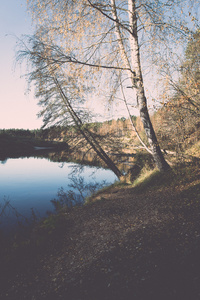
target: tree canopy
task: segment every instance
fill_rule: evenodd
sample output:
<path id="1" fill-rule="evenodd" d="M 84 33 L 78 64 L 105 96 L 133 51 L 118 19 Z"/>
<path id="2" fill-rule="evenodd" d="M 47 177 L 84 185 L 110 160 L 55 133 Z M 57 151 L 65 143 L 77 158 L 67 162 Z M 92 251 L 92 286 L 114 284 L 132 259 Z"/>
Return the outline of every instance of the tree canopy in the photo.
<path id="1" fill-rule="evenodd" d="M 60 87 L 65 88 L 65 92 L 70 96 L 70 103 L 76 106 L 75 101 L 76 99 L 80 110 L 81 105 L 89 95 L 96 96 L 103 92 L 109 100 L 113 100 L 117 96 L 123 94 L 122 100 L 126 103 L 128 98 L 132 106 L 137 106 L 147 136 L 149 147 L 158 168 L 163 171 L 169 168 L 161 152 L 148 112 L 145 83 L 149 80 L 147 74 L 153 69 L 152 64 L 163 69 L 170 66 L 169 62 L 174 55 L 174 50 L 180 47 L 180 43 L 188 38 L 198 21 L 193 14 L 196 2 L 188 0 L 181 1 L 163 0 L 158 1 L 132 0 L 123 1 L 113 0 L 103 0 L 99 1 L 85 0 L 78 1 L 72 0 L 50 0 L 28 0 L 28 5 L 36 25 L 36 31 L 34 37 L 28 39 L 28 46 L 21 52 L 21 56 L 25 55 L 30 60 L 34 69 L 28 79 L 36 83 L 36 93 L 41 99 L 40 104 L 45 108 L 42 112 L 46 123 L 60 119 L 66 110 L 55 95 L 49 98 L 48 94 L 55 91 L 55 77 Z M 185 5 L 189 5 L 186 11 Z M 180 55 L 176 51 L 175 56 Z M 54 79 L 52 83 L 52 73 Z"/>

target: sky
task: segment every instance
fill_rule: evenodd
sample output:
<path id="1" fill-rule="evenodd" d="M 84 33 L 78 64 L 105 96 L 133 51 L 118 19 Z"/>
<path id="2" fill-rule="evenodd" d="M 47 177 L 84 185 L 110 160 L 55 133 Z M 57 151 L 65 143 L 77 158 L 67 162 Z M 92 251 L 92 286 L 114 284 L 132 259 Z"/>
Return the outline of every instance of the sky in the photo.
<path id="1" fill-rule="evenodd" d="M 37 118 L 37 114 L 39 110 L 36 99 L 34 99 L 33 92 L 27 95 L 26 92 L 26 83 L 25 78 L 20 78 L 23 74 L 23 70 L 20 70 L 19 66 L 15 67 L 15 57 L 16 37 L 20 38 L 22 34 L 29 34 L 33 33 L 33 28 L 31 25 L 31 19 L 26 10 L 26 0 L 0 0 L 0 129 L 16 128 L 33 129 L 40 128 L 42 124 L 42 120 Z"/>
<path id="2" fill-rule="evenodd" d="M 26 92 L 27 85 L 25 80 L 22 76 L 25 74 L 25 70 L 19 68 L 19 66 L 15 67 L 15 59 L 16 37 L 20 38 L 24 34 L 33 34 L 35 28 L 31 26 L 31 18 L 26 9 L 26 0 L 0 0 L 0 129 L 16 128 L 31 129 L 36 129 L 42 127 L 42 120 L 37 117 L 39 110 L 36 99 L 34 99 L 33 92 L 32 90 L 28 95 Z M 124 113 L 125 110 L 124 105 L 117 105 L 108 111 L 108 109 L 103 101 L 95 101 L 92 98 L 88 100 L 87 107 L 93 111 L 100 112 L 103 118 L 98 120 L 117 118 L 123 116 L 127 117 L 127 112 Z M 133 108 L 132 114 L 137 115 L 137 111 Z M 147 86 L 152 86 L 148 82 Z"/>
<path id="3" fill-rule="evenodd" d="M 16 66 L 15 58 L 16 50 L 16 40 L 24 34 L 33 34 L 34 28 L 31 24 L 31 18 L 26 9 L 26 0 L 0 0 L 0 129 L 18 128 L 19 129 L 36 129 L 42 127 L 42 119 L 37 117 L 40 108 L 37 104 L 37 99 L 34 99 L 34 91 L 32 91 L 28 94 L 26 93 L 27 87 L 26 81 L 23 77 L 26 71 L 18 66 Z M 96 101 L 94 103 L 93 99 L 88 99 L 87 109 L 88 108 L 99 113 L 100 112 L 103 117 L 98 120 L 109 119 L 120 117 L 122 116 L 122 112 L 124 107 L 119 109 L 118 105 L 110 110 L 108 111 L 104 101 Z M 119 115 L 117 111 L 121 111 Z"/>

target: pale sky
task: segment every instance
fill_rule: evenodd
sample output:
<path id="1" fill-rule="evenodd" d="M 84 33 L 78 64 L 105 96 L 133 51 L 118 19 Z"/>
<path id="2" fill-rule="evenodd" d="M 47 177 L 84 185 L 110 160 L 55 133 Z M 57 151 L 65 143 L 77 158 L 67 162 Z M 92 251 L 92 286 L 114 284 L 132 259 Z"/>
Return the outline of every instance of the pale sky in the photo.
<path id="1" fill-rule="evenodd" d="M 34 30 L 31 24 L 31 19 L 26 10 L 26 0 L 0 0 L 0 129 L 16 128 L 33 129 L 40 128 L 42 125 L 42 119 L 37 119 L 37 113 L 39 112 L 39 108 L 37 105 L 37 101 L 33 95 L 33 90 L 30 94 L 26 94 L 26 82 L 24 78 L 20 78 L 25 72 L 25 70 L 20 70 L 20 67 L 15 68 L 15 52 L 16 40 L 15 36 L 19 38 L 24 34 L 32 34 Z M 116 105 L 109 111 L 104 102 L 102 102 L 94 96 L 94 99 L 89 99 L 87 107 L 94 111 L 101 113 L 104 119 L 110 119 L 123 116 L 127 117 L 127 113 L 125 110 L 124 104 Z M 148 87 L 155 92 L 155 87 L 151 89 L 151 85 L 154 80 L 150 80 L 151 84 L 147 84 Z M 132 113 L 137 115 L 137 111 L 132 107 Z"/>
<path id="2" fill-rule="evenodd" d="M 20 69 L 20 67 L 15 68 L 15 50 L 16 40 L 14 36 L 20 37 L 23 34 L 31 34 L 32 30 L 30 17 L 26 11 L 26 0 L 0 0 L 0 129 L 15 128 L 33 129 L 40 128 L 42 124 L 42 120 L 37 118 L 37 114 L 39 110 L 36 99 L 34 99 L 33 94 L 25 95 L 26 89 L 26 83 L 24 78 L 19 77 L 24 74 Z"/>
<path id="3" fill-rule="evenodd" d="M 16 37 L 20 38 L 24 34 L 33 34 L 34 29 L 31 25 L 31 18 L 26 10 L 26 0 L 0 0 L 0 129 L 18 128 L 29 129 L 36 129 L 42 127 L 42 118 L 38 119 L 37 114 L 39 112 L 39 108 L 37 105 L 37 99 L 34 100 L 33 91 L 27 95 L 26 91 L 27 85 L 25 79 L 22 77 L 26 71 L 20 68 L 20 66 L 15 67 L 15 57 Z M 117 118 L 123 116 L 127 116 L 127 112 L 124 113 L 124 105 L 117 105 L 108 111 L 108 107 L 105 106 L 105 102 L 99 100 L 94 102 L 94 99 L 89 99 L 87 106 L 88 108 L 101 114 L 103 118 L 99 118 L 99 120 Z"/>

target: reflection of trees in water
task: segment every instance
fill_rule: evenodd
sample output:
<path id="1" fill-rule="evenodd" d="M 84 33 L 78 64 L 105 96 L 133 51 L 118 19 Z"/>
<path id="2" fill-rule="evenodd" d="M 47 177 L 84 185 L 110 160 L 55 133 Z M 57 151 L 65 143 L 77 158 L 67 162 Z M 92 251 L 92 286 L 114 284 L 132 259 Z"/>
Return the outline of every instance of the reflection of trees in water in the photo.
<path id="1" fill-rule="evenodd" d="M 54 153 L 49 153 L 49 154 L 48 158 L 53 161 L 60 162 L 74 162 L 80 164 L 93 166 L 107 168 L 106 164 L 98 158 L 98 157 L 90 148 L 90 151 L 81 151 L 76 149 L 76 151 L 72 152 L 65 151 Z M 136 153 L 129 154 L 123 153 L 125 154 L 120 153 L 122 154 L 110 154 L 112 157 L 112 159 L 116 164 L 120 170 L 123 174 L 126 174 L 129 170 L 135 163 L 135 159 Z"/>
<path id="2" fill-rule="evenodd" d="M 56 211 L 58 211 L 64 207 L 66 207 L 71 208 L 71 207 L 84 204 L 85 198 L 93 194 L 98 190 L 106 186 L 109 183 L 105 180 L 100 181 L 102 182 L 97 182 L 95 178 L 95 171 L 91 174 L 91 178 L 90 182 L 86 182 L 85 178 L 81 174 L 84 170 L 84 166 L 73 166 L 73 168 L 71 174 L 68 178 L 70 180 L 70 184 L 68 184 L 68 190 L 65 191 L 63 187 L 62 187 L 58 190 L 57 197 L 51 201 Z"/>
<path id="3" fill-rule="evenodd" d="M 29 209 L 31 210 L 31 213 L 29 217 L 27 217 L 20 213 L 10 202 L 10 200 L 5 197 L 4 197 L 2 201 L 0 203 L 0 230 L 3 229 L 3 231 L 4 231 L 9 228 L 11 224 L 8 223 L 12 220 L 14 225 L 14 228 L 12 228 L 12 230 L 15 229 L 16 230 L 23 229 L 27 229 L 28 226 L 33 224 L 37 222 L 38 221 L 40 217 L 38 212 L 33 208 Z"/>
<path id="4" fill-rule="evenodd" d="M 4 198 L 2 203 L 0 203 L 0 218 L 1 218 L 6 215 L 6 211 L 9 206 L 9 200 L 6 200 L 6 198 Z M 0 223 L 1 225 L 1 220 Z"/>

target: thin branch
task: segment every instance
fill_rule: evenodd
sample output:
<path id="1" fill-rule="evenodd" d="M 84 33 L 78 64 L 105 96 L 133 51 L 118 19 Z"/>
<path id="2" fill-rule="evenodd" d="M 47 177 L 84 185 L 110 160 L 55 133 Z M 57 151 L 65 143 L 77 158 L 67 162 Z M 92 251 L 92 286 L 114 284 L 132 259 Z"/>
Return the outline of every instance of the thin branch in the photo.
<path id="1" fill-rule="evenodd" d="M 120 27 L 122 28 L 131 34 L 131 30 L 125 26 L 120 22 L 119 21 L 119 20 L 114 18 L 107 14 L 100 8 L 97 5 L 93 4 L 90 0 L 86 0 L 89 2 L 90 6 L 97 10 L 103 15 L 107 18 L 114 22 L 115 23 Z"/>

